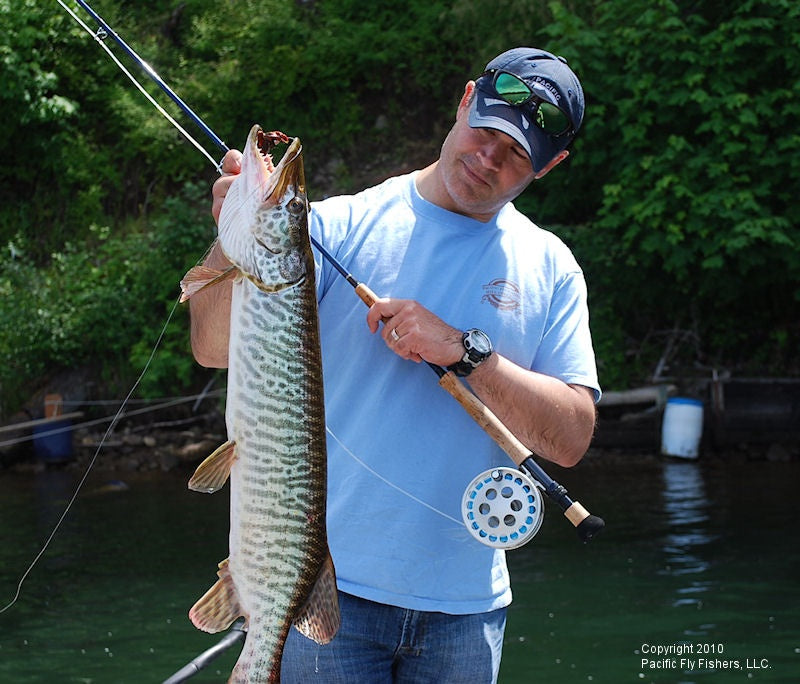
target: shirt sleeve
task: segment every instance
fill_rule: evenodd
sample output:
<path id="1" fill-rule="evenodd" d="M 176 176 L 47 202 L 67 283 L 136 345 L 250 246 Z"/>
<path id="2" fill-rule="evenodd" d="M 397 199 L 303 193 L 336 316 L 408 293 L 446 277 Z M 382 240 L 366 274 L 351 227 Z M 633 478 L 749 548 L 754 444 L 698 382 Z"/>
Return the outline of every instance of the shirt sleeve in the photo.
<path id="1" fill-rule="evenodd" d="M 584 385 L 592 389 L 595 395 L 595 402 L 599 401 L 601 395 L 589 325 L 586 282 L 581 271 L 572 271 L 565 274 L 556 285 L 541 342 L 534 358 L 532 370 L 556 377 L 567 383 Z"/>

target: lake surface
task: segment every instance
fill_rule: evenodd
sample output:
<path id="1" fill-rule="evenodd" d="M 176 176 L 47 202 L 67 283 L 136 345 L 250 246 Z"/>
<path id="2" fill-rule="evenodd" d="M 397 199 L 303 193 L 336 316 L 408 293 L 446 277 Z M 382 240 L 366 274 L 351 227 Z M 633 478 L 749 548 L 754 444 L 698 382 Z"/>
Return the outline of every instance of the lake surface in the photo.
<path id="1" fill-rule="evenodd" d="M 582 546 L 569 522 L 549 503 L 542 530 L 528 545 L 508 553 L 515 598 L 509 616 L 500 682 L 506 684 L 593 682 L 800 682 L 800 548 L 795 503 L 800 482 L 800 463 L 672 461 L 648 456 L 617 456 L 607 459 L 595 455 L 570 472 L 553 466 L 548 470 L 573 496 L 606 520 L 607 529 L 591 543 Z M 0 616 L 0 682 L 89 684 L 161 682 L 220 638 L 197 632 L 186 617 L 189 606 L 214 582 L 216 563 L 227 555 L 227 493 L 206 496 L 186 491 L 187 472 L 124 475 L 128 491 L 103 491 L 103 484 L 117 476 L 95 471 L 50 548 L 28 579 L 18 604 Z M 0 605 L 12 598 L 19 578 L 57 521 L 81 474 L 59 470 L 32 475 L 0 472 Z M 189 682 L 224 682 L 238 654 L 229 652 Z"/>

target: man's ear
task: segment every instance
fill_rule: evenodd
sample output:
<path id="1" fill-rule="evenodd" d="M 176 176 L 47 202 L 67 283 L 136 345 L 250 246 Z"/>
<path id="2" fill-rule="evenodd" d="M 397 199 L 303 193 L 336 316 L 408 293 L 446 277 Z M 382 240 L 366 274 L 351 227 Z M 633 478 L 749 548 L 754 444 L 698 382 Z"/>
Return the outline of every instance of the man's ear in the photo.
<path id="1" fill-rule="evenodd" d="M 551 170 L 561 162 L 569 156 L 569 150 L 563 150 L 557 154 L 542 170 L 535 174 L 534 178 L 538 180 L 542 178 Z"/>
<path id="2" fill-rule="evenodd" d="M 456 118 L 458 119 L 461 115 L 462 111 L 464 112 L 468 110 L 471 101 L 474 94 L 475 86 L 475 81 L 470 80 L 466 83 L 463 95 L 459 103 Z"/>

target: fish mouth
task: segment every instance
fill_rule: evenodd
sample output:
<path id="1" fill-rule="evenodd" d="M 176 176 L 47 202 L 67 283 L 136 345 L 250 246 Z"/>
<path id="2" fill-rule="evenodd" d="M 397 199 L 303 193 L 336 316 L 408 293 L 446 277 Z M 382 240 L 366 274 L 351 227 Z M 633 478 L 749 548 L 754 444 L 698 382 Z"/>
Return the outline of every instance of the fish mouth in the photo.
<path id="1" fill-rule="evenodd" d="M 233 181 L 220 214 L 219 237 L 223 251 L 240 273 L 264 292 L 276 292 L 301 282 L 306 272 L 310 272 L 311 251 L 307 235 L 308 203 L 306 193 L 303 158 L 303 147 L 298 137 L 292 139 L 278 132 L 265 133 L 257 123 L 251 128 L 243 154 L 241 172 Z M 288 142 L 280 161 L 273 165 L 271 153 L 276 144 Z"/>
<path id="2" fill-rule="evenodd" d="M 275 186 L 272 192 L 277 194 L 277 197 L 283 197 L 289 187 L 294 187 L 296 194 L 305 194 L 305 180 L 301 141 L 295 137 L 290 143 L 273 176 L 277 176 Z"/>
<path id="3" fill-rule="evenodd" d="M 266 205 L 282 205 L 286 207 L 298 205 L 291 213 L 298 211 L 308 212 L 306 194 L 302 144 L 299 138 L 289 138 L 281 133 L 273 132 L 264 134 L 260 128 L 254 138 L 259 148 L 260 155 L 269 171 L 272 164 L 270 152 L 277 143 L 288 142 L 288 146 L 281 159 L 271 170 L 264 187 L 262 201 Z M 280 284 L 274 283 L 270 285 L 257 278 L 257 285 L 262 291 L 273 293 L 292 288 L 306 281 L 306 272 L 293 273 L 295 266 L 287 254 L 286 265 L 281 267 L 281 274 L 284 279 Z M 271 247 L 256 236 L 255 241 L 264 249 L 275 257 L 281 258 L 282 251 Z"/>
<path id="4" fill-rule="evenodd" d="M 258 146 L 258 152 L 265 166 L 265 170 L 269 173 L 266 184 L 262 201 L 266 202 L 271 199 L 280 202 L 289 188 L 294 188 L 295 194 L 305 194 L 305 180 L 303 158 L 303 148 L 300 139 L 296 137 L 291 139 L 287 138 L 289 145 L 282 158 L 274 168 L 270 168 L 272 164 L 269 152 L 274 144 L 270 143 L 265 147 L 259 146 L 258 139 L 270 136 L 271 134 L 253 136 L 253 144 Z M 263 134 L 263 130 L 259 127 L 258 132 Z"/>

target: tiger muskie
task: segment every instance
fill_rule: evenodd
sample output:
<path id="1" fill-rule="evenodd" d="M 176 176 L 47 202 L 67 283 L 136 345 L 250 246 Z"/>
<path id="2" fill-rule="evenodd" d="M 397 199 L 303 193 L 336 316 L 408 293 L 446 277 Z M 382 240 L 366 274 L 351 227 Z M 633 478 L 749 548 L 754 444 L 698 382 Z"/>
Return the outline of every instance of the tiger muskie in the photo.
<path id="1" fill-rule="evenodd" d="M 219 244 L 233 266 L 223 273 L 200 265 L 189 271 L 181 283 L 184 297 L 233 276 L 226 417 L 228 441 L 201 463 L 189 483 L 190 490 L 216 492 L 231 476 L 229 557 L 220 563 L 217 583 L 190 609 L 189 617 L 196 627 L 207 632 L 222 631 L 241 615 L 246 619 L 247 640 L 232 673 L 230 682 L 278 682 L 284 642 L 292 625 L 319 643 L 329 643 L 339 628 L 339 612 L 335 576 L 326 536 L 326 450 L 322 374 L 313 260 L 307 222 L 308 212 L 301 142 L 295 137 L 276 167 L 260 147 L 270 135 L 254 125 L 248 137 L 239 173 L 226 195 L 219 221 Z"/>

